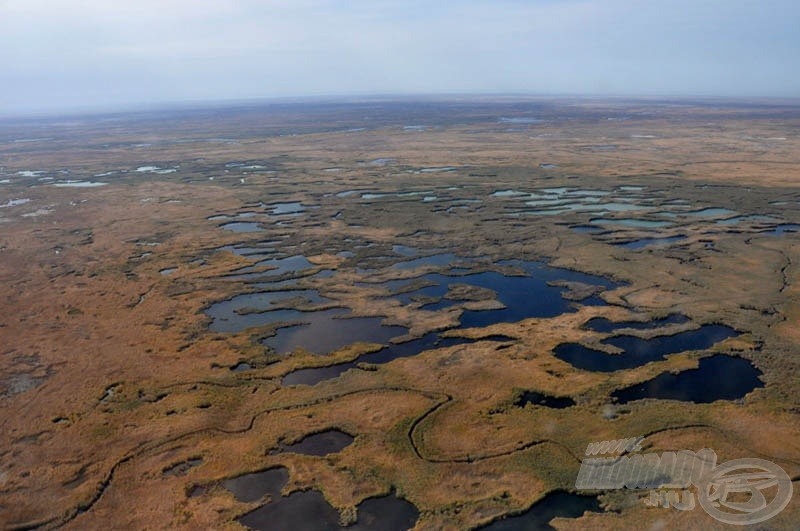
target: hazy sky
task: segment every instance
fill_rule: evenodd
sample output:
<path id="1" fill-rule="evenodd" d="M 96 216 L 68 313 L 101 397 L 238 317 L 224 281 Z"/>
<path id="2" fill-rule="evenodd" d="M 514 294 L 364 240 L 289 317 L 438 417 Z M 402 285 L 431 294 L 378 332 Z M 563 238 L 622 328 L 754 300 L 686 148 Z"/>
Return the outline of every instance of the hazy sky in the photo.
<path id="1" fill-rule="evenodd" d="M 0 0 L 0 113 L 175 101 L 375 93 L 532 93 L 763 96 L 800 97 L 800 0 L 211 0 Z"/>

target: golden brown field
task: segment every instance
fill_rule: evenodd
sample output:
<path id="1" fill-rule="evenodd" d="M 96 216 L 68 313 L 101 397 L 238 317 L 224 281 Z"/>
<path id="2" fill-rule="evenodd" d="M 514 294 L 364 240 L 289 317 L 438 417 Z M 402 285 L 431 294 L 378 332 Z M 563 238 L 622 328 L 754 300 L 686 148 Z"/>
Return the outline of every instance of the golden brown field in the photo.
<path id="1" fill-rule="evenodd" d="M 238 501 L 222 484 L 225 479 L 282 465 L 290 476 L 283 493 L 314 488 L 350 522 L 360 501 L 394 491 L 421 512 L 415 529 L 469 529 L 528 509 L 550 491 L 572 490 L 587 443 L 643 435 L 647 451 L 713 448 L 721 461 L 757 456 L 782 466 L 797 487 L 800 476 L 800 234 L 771 234 L 775 227 L 800 223 L 800 106 L 779 104 L 470 100 L 457 103 L 442 102 L 260 107 L 142 115 L 0 122 L 0 521 L 7 529 L 56 528 L 239 529 L 238 518 L 261 504 Z M 376 365 L 365 365 L 314 385 L 282 386 L 282 377 L 295 370 L 349 361 L 380 347 L 360 341 L 322 356 L 301 350 L 282 357 L 261 344 L 278 328 L 272 324 L 231 332 L 209 330 L 208 306 L 243 293 L 265 289 L 232 276 L 253 261 L 221 247 L 269 241 L 286 255 L 303 255 L 310 265 L 301 272 L 275 276 L 324 295 L 357 316 L 379 316 L 416 338 L 432 332 L 477 339 Z M 400 304 L 378 281 L 415 277 L 392 269 L 395 244 L 472 258 L 487 272 L 506 259 L 531 260 L 615 280 L 619 286 L 599 293 L 603 305 L 576 304 L 574 312 L 458 329 L 460 311 L 496 308 L 493 293 L 461 287 L 463 303 L 436 311 L 423 308 L 425 300 Z M 725 324 L 741 333 L 704 350 L 680 352 L 638 367 L 612 372 L 583 371 L 552 355 L 557 345 L 572 342 L 598 346 L 607 335 L 584 328 L 591 317 L 640 321 L 676 313 L 691 319 L 670 329 L 673 334 L 708 324 Z M 650 399 L 614 405 L 612 392 L 666 373 L 690 369 L 714 352 L 752 360 L 764 384 L 742 398 L 704 403 Z M 730 529 L 702 512 L 646 507 L 640 492 L 601 492 L 606 511 L 552 522 L 558 529 Z M 597 234 L 572 230 L 599 217 L 592 208 L 540 214 L 502 190 L 536 191 L 562 188 L 608 192 L 615 203 L 640 201 L 646 212 L 611 211 L 606 219 L 647 218 L 653 226 L 610 225 Z M 334 427 L 356 437 L 343 451 L 320 457 L 276 450 L 279 446 Z M 576 401 L 567 409 L 514 405 L 526 389 Z M 763 526 L 792 530 L 800 519 L 797 494 L 784 511 Z M 268 217 L 270 203 L 300 202 L 308 208 L 296 216 Z M 713 215 L 684 215 L 704 208 L 723 208 L 749 218 L 728 225 Z M 236 232 L 219 227 L 235 219 L 262 224 L 258 232 Z M 614 244 L 674 236 L 681 240 L 637 249 Z M 72 180 L 108 183 L 97 187 L 54 186 Z M 302 297 L 286 302 L 289 309 L 314 310 Z M 658 217 L 675 205 L 687 206 L 678 217 Z M 245 361 L 251 370 L 230 370 Z"/>

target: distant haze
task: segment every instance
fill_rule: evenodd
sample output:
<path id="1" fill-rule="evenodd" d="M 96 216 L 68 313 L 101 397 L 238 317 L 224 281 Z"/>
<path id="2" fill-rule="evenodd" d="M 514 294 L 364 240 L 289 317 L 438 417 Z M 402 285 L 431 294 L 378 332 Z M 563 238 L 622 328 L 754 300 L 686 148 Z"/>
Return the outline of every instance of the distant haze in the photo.
<path id="1" fill-rule="evenodd" d="M 87 108 L 108 108 L 149 103 L 326 95 L 492 93 L 799 97 L 800 93 L 800 1 L 796 0 L 139 0 L 0 0 L 0 114 Z"/>

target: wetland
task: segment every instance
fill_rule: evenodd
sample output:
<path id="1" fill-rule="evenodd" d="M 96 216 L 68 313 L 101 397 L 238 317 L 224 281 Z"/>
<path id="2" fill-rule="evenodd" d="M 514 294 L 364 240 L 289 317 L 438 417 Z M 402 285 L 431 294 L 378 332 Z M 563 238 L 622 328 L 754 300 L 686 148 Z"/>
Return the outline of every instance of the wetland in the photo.
<path id="1" fill-rule="evenodd" d="M 756 456 L 780 464 L 795 481 L 800 471 L 798 437 L 800 278 L 799 109 L 791 105 L 557 100 L 467 100 L 270 105 L 170 112 L 76 121 L 0 119 L 0 277 L 2 281 L 0 392 L 0 521 L 14 528 L 97 529 L 112 521 L 121 528 L 460 529 L 648 529 L 666 525 L 712 529 L 717 524 L 700 510 L 668 513 L 612 492 L 574 492 L 582 454 L 590 442 L 641 436 L 652 451 L 715 449 L 721 461 Z M 768 524 L 791 530 L 800 517 L 794 502 Z"/>

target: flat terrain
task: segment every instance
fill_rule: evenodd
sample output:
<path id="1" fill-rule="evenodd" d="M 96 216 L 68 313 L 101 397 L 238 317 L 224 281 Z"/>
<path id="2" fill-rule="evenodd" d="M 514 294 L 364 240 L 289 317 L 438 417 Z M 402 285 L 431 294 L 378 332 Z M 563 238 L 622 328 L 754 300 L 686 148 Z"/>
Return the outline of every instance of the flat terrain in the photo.
<path id="1" fill-rule="evenodd" d="M 249 473 L 284 466 L 289 477 L 281 492 L 319 491 L 345 522 L 354 521 L 361 501 L 394 493 L 418 509 L 417 529 L 471 529 L 528 509 L 552 491 L 572 490 L 588 443 L 644 435 L 647 451 L 715 449 L 720 461 L 756 456 L 780 464 L 800 489 L 800 231 L 800 106 L 782 102 L 468 100 L 276 105 L 83 117 L 0 121 L 0 524 L 10 528 L 241 528 L 237 520 L 265 502 L 236 498 L 225 481 Z M 613 371 L 583 370 L 555 355 L 560 345 L 578 344 L 618 356 L 606 340 L 621 333 L 591 330 L 592 318 L 642 322 L 678 314 L 687 318 L 659 328 L 622 331 L 643 340 L 724 324 L 737 333 L 701 349 L 681 349 L 649 362 Z M 751 361 L 763 385 L 721 400 L 613 400 L 611 394 L 662 375 L 689 371 L 718 353 Z M 603 511 L 551 522 L 558 529 L 725 529 L 704 512 L 646 507 L 642 492 L 600 492 Z M 498 289 L 470 284 L 464 274 L 512 279 L 534 263 L 592 275 L 606 284 L 555 282 L 566 312 L 536 314 L 537 299 L 511 308 Z M 295 346 L 289 331 L 309 330 L 319 344 L 346 332 L 335 310 L 397 327 L 389 339 L 341 341 L 331 353 Z M 309 434 L 334 430 L 352 436 L 344 447 L 326 455 L 304 455 L 289 448 Z M 388 342 L 400 345 L 435 333 L 443 342 L 384 364 L 364 362 Z M 312 385 L 288 385 L 295 371 L 349 362 L 351 369 Z M 219 320 L 213 310 L 243 294 L 289 292 L 271 307 L 255 296 Z M 798 494 L 782 513 L 764 525 L 791 530 L 800 519 Z M 567 408 L 518 403 L 526 390 L 572 401 Z M 450 276 L 442 293 L 421 290 L 442 272 Z M 319 328 L 280 325 L 319 317 Z M 522 318 L 478 322 L 485 316 L 523 314 Z M 709 387 L 729 375 L 710 375 Z"/>

